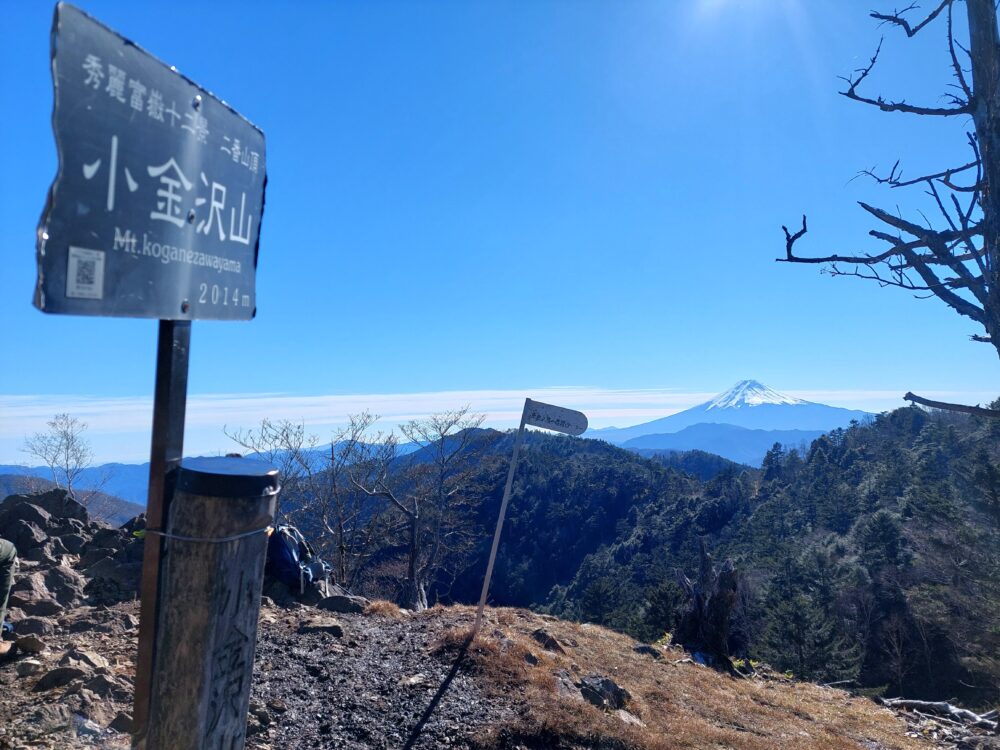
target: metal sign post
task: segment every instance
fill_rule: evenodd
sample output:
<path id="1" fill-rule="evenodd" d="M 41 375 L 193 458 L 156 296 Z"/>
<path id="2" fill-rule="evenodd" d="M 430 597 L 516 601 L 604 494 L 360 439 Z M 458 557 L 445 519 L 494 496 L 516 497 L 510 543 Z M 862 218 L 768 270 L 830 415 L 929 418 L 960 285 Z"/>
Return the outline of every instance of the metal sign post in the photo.
<path id="1" fill-rule="evenodd" d="M 472 638 L 476 636 L 481 628 L 485 605 L 491 580 L 503 524 L 510 496 L 518 458 L 524 435 L 524 429 L 527 424 L 575 436 L 582 434 L 587 428 L 589 422 L 583 413 L 526 398 L 521 420 L 517 432 L 506 482 L 478 607 Z"/>
<path id="2" fill-rule="evenodd" d="M 182 451 L 192 319 L 249 320 L 256 315 L 255 279 L 266 178 L 264 134 L 227 104 L 142 49 L 73 6 L 59 2 L 55 10 L 51 40 L 54 101 L 52 124 L 60 163 L 37 230 L 35 306 L 46 313 L 153 318 L 159 323 L 147 522 L 141 592 L 141 613 L 135 688 L 134 747 L 143 747 L 148 729 L 160 603 L 162 539 Z"/>
<path id="3" fill-rule="evenodd" d="M 146 513 L 147 528 L 162 529 L 166 527 L 167 511 L 172 494 L 175 474 L 182 457 L 191 328 L 190 321 L 159 321 L 149 486 Z M 163 539 L 158 535 L 147 535 L 144 540 L 143 563 L 140 591 L 140 621 L 134 696 L 133 723 L 139 739 L 144 739 L 148 723 L 156 637 L 156 624 L 159 618 L 159 588 Z"/>

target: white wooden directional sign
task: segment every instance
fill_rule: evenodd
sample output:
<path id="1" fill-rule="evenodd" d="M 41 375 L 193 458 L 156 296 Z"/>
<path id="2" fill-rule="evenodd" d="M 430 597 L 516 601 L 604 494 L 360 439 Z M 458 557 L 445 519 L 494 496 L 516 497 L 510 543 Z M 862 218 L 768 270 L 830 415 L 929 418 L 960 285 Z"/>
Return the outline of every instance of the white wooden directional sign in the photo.
<path id="1" fill-rule="evenodd" d="M 525 406 L 524 419 L 527 424 L 575 436 L 582 434 L 588 428 L 588 420 L 582 412 L 528 399 Z"/>
<path id="2" fill-rule="evenodd" d="M 255 315 L 255 273 L 265 185 L 265 135 L 232 108 L 135 45 L 69 4 L 56 6 L 52 37 L 54 100 L 53 128 L 60 162 L 37 233 L 38 277 L 34 302 L 44 312 L 90 315 L 148 317 L 167 320 L 250 319 Z"/>
<path id="3" fill-rule="evenodd" d="M 583 413 L 570 409 L 532 400 L 528 397 L 525 401 L 521 422 L 517 431 L 503 495 L 479 602 L 472 637 L 479 633 L 482 625 L 485 605 L 492 576 L 504 520 L 511 494 L 512 484 L 525 431 L 524 426 L 528 424 L 571 435 L 581 435 L 587 428 L 589 422 Z"/>

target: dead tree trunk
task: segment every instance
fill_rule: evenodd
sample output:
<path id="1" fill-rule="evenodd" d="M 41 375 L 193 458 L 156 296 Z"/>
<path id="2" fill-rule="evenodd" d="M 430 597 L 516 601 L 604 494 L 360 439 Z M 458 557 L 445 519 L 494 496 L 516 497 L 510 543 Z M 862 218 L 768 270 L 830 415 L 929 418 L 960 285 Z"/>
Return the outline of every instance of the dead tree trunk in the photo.
<path id="1" fill-rule="evenodd" d="M 969 710 L 958 707 L 946 702 L 931 702 L 919 700 L 903 699 L 882 699 L 881 703 L 891 708 L 908 709 L 942 716 L 959 723 L 996 732 L 1000 727 L 1000 723 L 992 718 L 996 715 L 995 711 L 980 715 Z"/>
<path id="2" fill-rule="evenodd" d="M 399 604 L 416 611 L 421 611 L 428 608 L 427 596 L 425 583 L 419 573 L 419 559 L 421 554 L 422 538 L 419 527 L 420 519 L 419 512 L 414 501 L 414 508 L 410 511 L 408 519 L 409 527 L 407 574 Z"/>
<path id="3" fill-rule="evenodd" d="M 997 276 L 1000 270 L 995 262 L 1000 251 L 1000 79 L 1000 41 L 997 24 L 997 10 L 993 0 L 966 0 L 969 27 L 970 55 L 974 96 L 970 100 L 982 167 L 983 251 L 987 258 L 983 274 L 987 297 L 983 310 L 985 319 L 983 325 L 992 343 L 1000 355 L 1000 285 Z"/>
<path id="4" fill-rule="evenodd" d="M 733 562 L 727 559 L 718 571 L 702 540 L 701 547 L 700 576 L 694 583 L 681 572 L 677 572 L 678 582 L 689 598 L 689 602 L 674 636 L 675 641 L 694 654 L 702 654 L 708 664 L 730 671 L 734 670 L 729 655 L 728 643 L 733 613 L 737 599 L 737 574 Z"/>

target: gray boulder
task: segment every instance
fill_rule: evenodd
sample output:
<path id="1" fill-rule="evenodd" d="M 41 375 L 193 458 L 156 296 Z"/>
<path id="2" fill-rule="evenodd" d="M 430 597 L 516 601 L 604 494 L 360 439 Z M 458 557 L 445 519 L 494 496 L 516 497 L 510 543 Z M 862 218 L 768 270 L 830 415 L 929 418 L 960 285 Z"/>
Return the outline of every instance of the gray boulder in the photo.
<path id="1" fill-rule="evenodd" d="M 23 556 L 31 550 L 45 543 L 48 537 L 39 527 L 22 519 L 17 519 L 0 527 L 0 535 L 14 544 L 18 551 L 19 555 Z"/>
<path id="2" fill-rule="evenodd" d="M 88 568 L 102 560 L 115 557 L 118 551 L 117 549 L 108 547 L 98 547 L 91 543 L 84 547 L 79 559 L 79 567 L 84 568 Z"/>
<path id="3" fill-rule="evenodd" d="M 58 603 L 65 607 L 74 606 L 82 601 L 87 580 L 83 576 L 68 566 L 58 565 L 45 571 L 44 576 L 45 586 Z"/>
<path id="4" fill-rule="evenodd" d="M 587 701 L 599 707 L 614 710 L 624 709 L 631 697 L 628 691 L 606 676 L 591 674 L 582 678 L 580 684 L 580 692 Z"/>
<path id="5" fill-rule="evenodd" d="M 18 650 L 25 653 L 38 654 L 43 653 L 46 649 L 46 644 L 36 635 L 18 636 L 15 642 Z"/>
<path id="6" fill-rule="evenodd" d="M 86 670 L 95 669 L 106 668 L 111 665 L 107 659 L 96 652 L 82 649 L 73 648 L 65 653 L 59 661 L 59 666 L 72 666 L 79 667 Z"/>
<path id="7" fill-rule="evenodd" d="M 298 630 L 299 634 L 306 633 L 325 633 L 339 638 L 345 634 L 341 624 L 331 617 L 319 615 L 314 615 L 304 619 L 299 623 Z"/>
<path id="8" fill-rule="evenodd" d="M 119 733 L 128 734 L 132 734 L 134 727 L 134 722 L 132 716 L 125 712 L 119 712 L 114 719 L 108 726 L 109 729 Z"/>
<path id="9" fill-rule="evenodd" d="M 16 622 L 16 631 L 18 635 L 52 635 L 55 631 L 55 624 L 51 619 L 44 617 L 27 617 Z"/>
<path id="10" fill-rule="evenodd" d="M 98 674 L 84 684 L 84 688 L 92 692 L 101 698 L 106 699 L 115 699 L 121 700 L 129 698 L 129 692 L 127 688 L 112 677 L 104 674 Z"/>
<path id="11" fill-rule="evenodd" d="M 320 600 L 315 606 L 319 609 L 339 613 L 363 613 L 370 602 L 364 597 L 349 595 L 336 594 L 336 595 L 326 597 Z"/>
<path id="12" fill-rule="evenodd" d="M 23 659 L 18 662 L 15 669 L 18 676 L 23 678 L 24 677 L 32 676 L 39 673 L 45 669 L 45 666 L 43 662 L 36 659 Z"/>
<path id="13" fill-rule="evenodd" d="M 50 513 L 43 508 L 29 501 L 8 505 L 4 504 L 0 513 L 0 530 L 18 520 L 22 520 L 42 530 L 54 530 L 55 524 Z"/>
<path id="14" fill-rule="evenodd" d="M 84 588 L 91 604 L 111 604 L 134 599 L 138 592 L 142 566 L 141 562 L 120 562 L 111 557 L 105 557 L 86 568 L 83 572 L 89 581 Z"/>
<path id="15" fill-rule="evenodd" d="M 123 548 L 129 540 L 129 534 L 122 529 L 106 528 L 99 528 L 94 533 L 92 539 L 92 545 L 95 547 L 112 549 L 117 550 Z"/>
<path id="16" fill-rule="evenodd" d="M 21 562 L 28 561 L 38 563 L 45 565 L 53 565 L 58 564 L 58 559 L 53 555 L 52 551 L 51 538 L 44 543 L 35 547 L 20 555 Z"/>
<path id="17" fill-rule="evenodd" d="M 40 571 L 16 576 L 10 595 L 9 601 L 12 606 L 17 607 L 29 615 L 47 616 L 60 612 L 62 608 L 48 589 L 46 585 L 45 576 Z"/>
<path id="18" fill-rule="evenodd" d="M 546 650 L 558 653 L 566 653 L 559 641 L 547 631 L 541 627 L 532 632 L 532 638 L 541 645 Z"/>
<path id="19" fill-rule="evenodd" d="M 572 677 L 568 670 L 564 669 L 560 669 L 553 673 L 556 683 L 556 691 L 562 697 L 579 701 L 583 700 L 582 699 L 579 689 L 574 682 Z"/>
<path id="20" fill-rule="evenodd" d="M 66 554 L 68 551 L 59 537 L 52 536 L 40 545 L 28 551 L 22 555 L 22 559 L 41 563 L 45 565 L 57 565 L 61 559 L 62 555 Z"/>
<path id="21" fill-rule="evenodd" d="M 60 703 L 42 705 L 36 709 L 30 718 L 31 725 L 43 733 L 52 733 L 73 729 L 73 713 L 69 707 Z"/>
<path id="22" fill-rule="evenodd" d="M 40 678 L 33 688 L 33 692 L 41 692 L 65 686 L 74 680 L 88 675 L 88 671 L 79 667 L 67 666 L 62 666 L 52 669 Z"/>
<path id="23" fill-rule="evenodd" d="M 653 646 L 646 644 L 636 644 L 632 650 L 636 653 L 650 656 L 655 660 L 662 660 L 663 656 L 660 650 Z"/>
<path id="24" fill-rule="evenodd" d="M 144 544 L 143 540 L 134 538 L 129 540 L 123 550 L 118 553 L 118 557 L 124 561 L 142 563 L 144 555 Z"/>
<path id="25" fill-rule="evenodd" d="M 90 520 L 85 507 L 70 496 L 65 490 L 56 489 L 44 493 L 33 495 L 15 495 L 7 497 L 0 505 L 0 513 L 6 512 L 9 508 L 26 503 L 38 506 L 56 518 L 65 519 L 73 518 L 86 523 Z"/>
<path id="26" fill-rule="evenodd" d="M 80 554 L 87 542 L 87 538 L 79 533 L 64 533 L 60 538 L 67 551 L 72 554 Z"/>
<path id="27" fill-rule="evenodd" d="M 57 532 L 61 536 L 77 533 L 82 534 L 89 534 L 88 529 L 88 524 L 76 518 L 62 518 Z"/>
<path id="28" fill-rule="evenodd" d="M 12 593 L 9 600 L 21 608 L 25 613 L 35 616 L 48 617 L 59 614 L 63 608 L 53 599 L 41 599 L 29 602 L 21 601 L 19 597 Z"/>

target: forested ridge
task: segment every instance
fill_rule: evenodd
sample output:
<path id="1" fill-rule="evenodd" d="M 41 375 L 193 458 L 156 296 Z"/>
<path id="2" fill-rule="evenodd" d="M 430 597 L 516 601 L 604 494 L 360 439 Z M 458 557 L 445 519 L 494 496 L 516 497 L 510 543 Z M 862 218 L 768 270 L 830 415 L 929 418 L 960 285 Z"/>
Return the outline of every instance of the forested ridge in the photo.
<path id="1" fill-rule="evenodd" d="M 913 407 L 881 415 L 871 424 L 836 430 L 815 441 L 805 453 L 774 447 L 759 470 L 693 456 L 686 472 L 683 456 L 644 458 L 601 442 L 532 435 L 522 456 L 491 591 L 491 603 L 531 607 L 568 618 L 604 624 L 651 641 L 672 630 L 684 603 L 676 572 L 696 574 L 701 540 L 716 559 L 733 558 L 740 576 L 740 594 L 730 644 L 732 656 L 759 659 L 801 678 L 825 682 L 853 681 L 862 690 L 925 698 L 956 698 L 975 706 L 997 700 L 1000 668 L 1000 423 L 968 416 L 926 411 Z M 474 467 L 474 484 L 491 490 L 476 512 L 479 527 L 491 529 L 499 504 L 508 434 Z M 474 602 L 489 547 L 486 534 L 459 578 L 437 587 L 437 597 Z"/>

